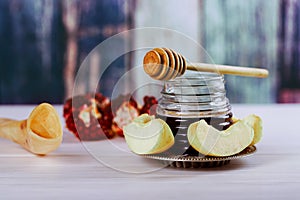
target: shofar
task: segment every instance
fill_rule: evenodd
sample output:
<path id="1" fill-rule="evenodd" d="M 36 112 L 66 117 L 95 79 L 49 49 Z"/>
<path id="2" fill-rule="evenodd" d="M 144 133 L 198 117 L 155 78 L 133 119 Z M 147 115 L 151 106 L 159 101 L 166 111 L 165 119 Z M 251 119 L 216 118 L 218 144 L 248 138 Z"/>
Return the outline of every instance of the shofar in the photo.
<path id="1" fill-rule="evenodd" d="M 5 118 L 0 118 L 0 137 L 8 139 L 19 144 L 27 150 L 35 154 L 44 155 L 48 153 L 57 149 L 61 143 L 63 134 L 61 123 L 58 114 L 52 105 L 46 103 L 42 103 L 35 108 L 31 113 L 28 119 L 23 120 L 19 121 Z"/>

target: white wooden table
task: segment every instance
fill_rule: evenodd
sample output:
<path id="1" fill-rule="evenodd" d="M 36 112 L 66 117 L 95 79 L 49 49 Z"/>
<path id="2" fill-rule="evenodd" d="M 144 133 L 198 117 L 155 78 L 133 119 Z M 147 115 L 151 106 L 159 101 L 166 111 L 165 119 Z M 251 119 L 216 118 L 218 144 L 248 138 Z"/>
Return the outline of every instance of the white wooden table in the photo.
<path id="1" fill-rule="evenodd" d="M 262 140 L 257 146 L 257 151 L 254 155 L 233 161 L 223 167 L 202 169 L 181 169 L 166 167 L 162 167 L 155 162 L 132 155 L 128 150 L 123 138 L 116 138 L 110 141 L 106 140 L 93 143 L 80 143 L 72 134 L 65 130 L 63 143 L 58 150 L 44 157 L 35 156 L 22 149 L 18 145 L 0 138 L 0 199 L 85 199 L 200 199 L 297 199 L 300 193 L 300 104 L 293 105 L 233 105 L 233 111 L 236 116 L 241 118 L 249 114 L 254 113 L 262 117 L 264 124 L 264 136 Z M 23 119 L 27 117 L 34 106 L 1 106 L 0 108 L 0 117 Z M 62 115 L 62 106 L 56 106 L 57 111 Z"/>

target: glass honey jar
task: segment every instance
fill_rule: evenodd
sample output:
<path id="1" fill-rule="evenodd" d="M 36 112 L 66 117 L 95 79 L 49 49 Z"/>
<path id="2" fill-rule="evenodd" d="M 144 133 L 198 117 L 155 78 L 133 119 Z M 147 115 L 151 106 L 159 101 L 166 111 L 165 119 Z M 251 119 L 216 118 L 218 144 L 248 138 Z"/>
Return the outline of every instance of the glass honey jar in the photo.
<path id="1" fill-rule="evenodd" d="M 187 132 L 189 125 L 202 119 L 212 126 L 221 131 L 227 129 L 232 123 L 232 115 L 231 106 L 226 95 L 224 76 L 219 74 L 194 71 L 187 71 L 184 75 L 173 80 L 166 81 L 161 92 L 161 98 L 159 101 L 157 108 L 157 117 L 163 119 L 170 127 L 175 138 L 175 144 L 166 152 L 175 155 L 189 155 L 196 156 L 200 154 L 194 149 L 190 145 L 187 138 Z"/>

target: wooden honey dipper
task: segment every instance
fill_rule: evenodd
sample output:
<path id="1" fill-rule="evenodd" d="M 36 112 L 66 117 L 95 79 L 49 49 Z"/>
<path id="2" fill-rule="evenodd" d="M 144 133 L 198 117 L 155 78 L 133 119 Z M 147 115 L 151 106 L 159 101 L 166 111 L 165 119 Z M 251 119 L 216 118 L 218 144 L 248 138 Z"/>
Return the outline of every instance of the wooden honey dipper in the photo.
<path id="1" fill-rule="evenodd" d="M 184 74 L 186 70 L 201 71 L 206 72 L 210 72 L 222 74 L 228 74 L 253 77 L 264 78 L 268 76 L 268 70 L 264 69 L 235 66 L 223 65 L 212 64 L 202 63 L 191 63 L 187 64 L 185 58 L 181 55 L 168 48 L 155 48 L 145 54 L 143 62 L 144 71 L 151 77 L 157 80 L 170 80 L 175 78 Z"/>

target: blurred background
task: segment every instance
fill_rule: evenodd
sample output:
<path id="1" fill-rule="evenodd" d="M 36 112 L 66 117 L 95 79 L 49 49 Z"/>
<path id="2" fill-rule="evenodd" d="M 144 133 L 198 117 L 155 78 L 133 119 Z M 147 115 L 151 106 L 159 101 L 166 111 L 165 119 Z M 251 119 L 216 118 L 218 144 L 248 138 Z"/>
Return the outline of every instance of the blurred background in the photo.
<path id="1" fill-rule="evenodd" d="M 46 101 L 55 104 L 61 104 L 72 95 L 76 74 L 81 64 L 89 53 L 100 43 L 106 39 L 118 33 L 135 28 L 152 27 L 158 27 L 170 29 L 183 33 L 203 46 L 215 63 L 268 68 L 270 72 L 269 78 L 263 79 L 229 76 L 225 76 L 228 97 L 231 103 L 300 103 L 300 0 L 273 0 L 269 1 L 253 0 L 244 1 L 234 0 L 192 0 L 186 1 L 174 0 L 20 0 L 0 0 L 0 104 L 34 104 Z M 124 73 L 134 67 L 140 59 L 139 54 L 131 53 L 120 57 L 109 66 L 99 82 L 99 91 L 105 95 L 110 96 L 113 86 Z M 147 40 L 157 39 L 150 35 L 136 35 L 119 42 L 120 48 L 127 48 Z M 94 71 L 101 67 L 101 58 L 95 58 Z M 186 49 L 184 56 L 189 58 L 194 53 L 192 49 Z M 88 79 L 97 79 L 91 69 Z M 180 41 L 172 41 L 180 47 L 186 45 Z M 171 34 L 166 34 L 161 40 L 172 38 Z M 113 52 L 114 48 L 106 51 Z"/>

